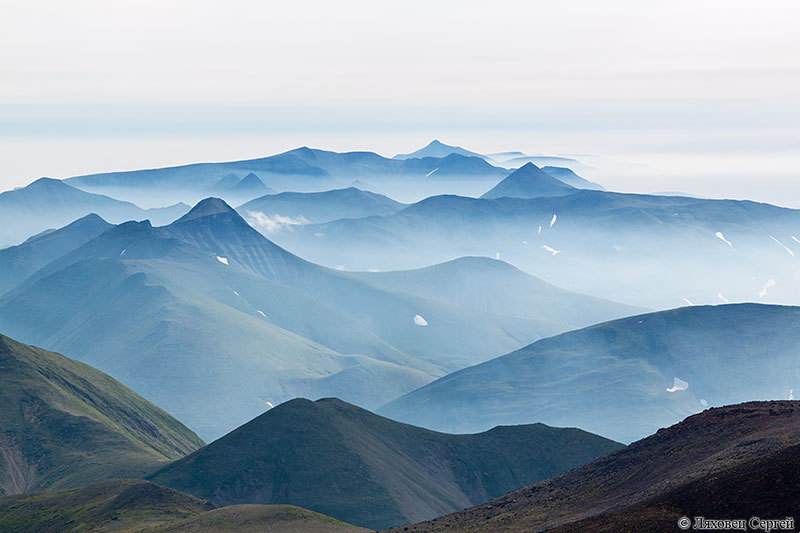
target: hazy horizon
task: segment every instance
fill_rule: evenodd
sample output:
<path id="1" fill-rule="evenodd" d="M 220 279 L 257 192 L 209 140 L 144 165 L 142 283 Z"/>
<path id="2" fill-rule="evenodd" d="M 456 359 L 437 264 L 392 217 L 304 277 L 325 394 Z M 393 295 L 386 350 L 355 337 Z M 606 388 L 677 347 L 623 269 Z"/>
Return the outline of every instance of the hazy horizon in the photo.
<path id="1" fill-rule="evenodd" d="M 800 6 L 793 2 L 676 2 L 650 7 L 628 0 L 603 3 L 577 2 L 566 6 L 506 0 L 489 12 L 481 2 L 410 3 L 349 1 L 335 5 L 310 1 L 272 7 L 253 2 L 135 2 L 107 3 L 9 2 L 0 25 L 0 41 L 9 52 L 0 57 L 0 191 L 26 185 L 40 176 L 65 177 L 90 173 L 259 157 L 305 145 L 330 150 L 371 150 L 388 156 L 417 149 L 434 138 L 480 152 L 518 150 L 533 154 L 588 154 L 605 158 L 588 176 L 615 190 L 638 192 L 678 191 L 713 197 L 747 198 L 800 208 L 797 180 L 800 163 L 800 110 L 795 96 L 800 90 L 800 38 L 794 28 Z"/>

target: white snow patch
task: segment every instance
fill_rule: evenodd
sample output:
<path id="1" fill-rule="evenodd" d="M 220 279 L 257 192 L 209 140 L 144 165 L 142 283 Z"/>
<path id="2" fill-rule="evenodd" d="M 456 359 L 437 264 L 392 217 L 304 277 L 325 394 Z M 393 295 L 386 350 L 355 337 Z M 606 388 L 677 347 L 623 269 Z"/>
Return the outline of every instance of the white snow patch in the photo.
<path id="1" fill-rule="evenodd" d="M 731 247 L 733 247 L 732 243 L 726 239 L 723 233 L 718 231 L 715 235 L 717 238 L 721 240 L 727 244 Z"/>
<path id="2" fill-rule="evenodd" d="M 673 386 L 666 389 L 666 391 L 672 393 L 677 391 L 686 390 L 689 388 L 689 383 L 677 377 L 674 377 Z"/>
<path id="3" fill-rule="evenodd" d="M 557 220 L 557 215 L 555 214 L 553 214 L 549 226 L 551 229 L 556 222 Z"/>
<path id="4" fill-rule="evenodd" d="M 763 298 L 766 296 L 768 289 L 769 289 L 777 285 L 777 282 L 773 279 L 769 279 L 765 284 L 762 289 L 758 292 L 759 298 Z"/>
<path id="5" fill-rule="evenodd" d="M 272 233 L 276 232 L 291 226 L 311 224 L 311 222 L 303 216 L 293 217 L 283 216 L 276 213 L 269 215 L 259 211 L 247 211 L 246 214 L 247 221 L 256 229 L 261 232 Z"/>
<path id="6" fill-rule="evenodd" d="M 794 400 L 793 393 L 793 389 L 790 389 L 788 397 L 788 400 Z"/>
<path id="7" fill-rule="evenodd" d="M 263 316 L 265 318 L 267 318 L 266 314 L 261 310 L 257 310 L 257 312 Z"/>
<path id="8" fill-rule="evenodd" d="M 795 256 L 794 252 L 780 241 L 776 238 L 774 236 L 770 235 L 770 237 L 774 242 L 778 244 L 785 249 L 788 254 L 793 257 Z"/>
<path id="9" fill-rule="evenodd" d="M 791 237 L 795 242 L 800 243 L 800 238 L 799 240 L 796 236 L 792 235 Z"/>
<path id="10" fill-rule="evenodd" d="M 418 314 L 414 316 L 413 321 L 415 325 L 425 327 L 423 326 L 428 326 L 428 322 L 420 315 Z"/>
<path id="11" fill-rule="evenodd" d="M 344 271 L 346 270 L 345 266 L 341 265 L 338 265 L 334 266 L 334 269 L 340 271 Z"/>
<path id="12" fill-rule="evenodd" d="M 369 267 L 368 272 L 373 273 L 381 272 L 381 270 L 376 268 L 370 268 Z"/>
<path id="13" fill-rule="evenodd" d="M 268 401 L 266 403 L 269 408 L 274 408 L 274 406 L 272 402 Z"/>
<path id="14" fill-rule="evenodd" d="M 723 296 L 722 293 L 718 293 L 717 297 L 725 303 L 725 304 L 729 304 L 730 303 L 728 299 Z"/>
<path id="15" fill-rule="evenodd" d="M 547 245 L 542 245 L 541 248 L 547 251 L 553 255 L 554 256 L 555 256 L 562 252 L 553 248 Z"/>
<path id="16" fill-rule="evenodd" d="M 238 297 L 241 295 L 235 290 L 233 290 L 233 293 Z"/>
<path id="17" fill-rule="evenodd" d="M 120 256 L 122 256 L 127 251 L 127 247 L 126 249 L 124 249 L 120 252 Z"/>
<path id="18" fill-rule="evenodd" d="M 700 403 L 703 407 L 707 407 L 708 406 L 708 402 L 704 399 L 700 399 Z"/>
<path id="19" fill-rule="evenodd" d="M 540 224 L 538 227 L 538 234 L 541 234 L 542 230 L 542 226 Z"/>
<path id="20" fill-rule="evenodd" d="M 216 256 L 217 260 L 221 263 L 226 264 L 224 265 L 229 265 L 228 259 L 226 257 Z"/>
<path id="21" fill-rule="evenodd" d="M 440 169 L 438 167 L 436 168 L 424 176 L 427 177 L 425 178 L 429 177 L 437 171 Z"/>
<path id="22" fill-rule="evenodd" d="M 496 260 L 500 260 L 500 252 L 496 252 L 495 258 Z"/>
<path id="23" fill-rule="evenodd" d="M 523 239 L 522 244 L 528 244 L 528 241 L 524 240 Z"/>
<path id="24" fill-rule="evenodd" d="M 683 299 L 686 304 L 690 306 L 694 306 L 694 305 L 689 299 L 684 297 Z"/>

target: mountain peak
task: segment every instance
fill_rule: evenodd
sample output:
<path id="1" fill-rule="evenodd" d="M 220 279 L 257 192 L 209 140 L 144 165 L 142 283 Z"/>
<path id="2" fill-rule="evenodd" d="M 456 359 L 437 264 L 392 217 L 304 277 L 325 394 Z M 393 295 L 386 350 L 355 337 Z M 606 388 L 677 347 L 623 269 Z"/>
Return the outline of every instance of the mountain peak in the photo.
<path id="1" fill-rule="evenodd" d="M 498 184 L 481 197 L 487 199 L 492 199 L 504 197 L 521 198 L 533 198 L 547 196 L 564 196 L 576 191 L 576 189 L 543 171 L 531 162 L 524 165 L 510 174 Z"/>
<path id="2" fill-rule="evenodd" d="M 235 210 L 228 205 L 224 200 L 216 197 L 210 197 L 200 201 L 185 215 L 173 223 L 175 224 L 192 220 L 208 216 L 226 213 L 231 213 L 236 214 Z"/>

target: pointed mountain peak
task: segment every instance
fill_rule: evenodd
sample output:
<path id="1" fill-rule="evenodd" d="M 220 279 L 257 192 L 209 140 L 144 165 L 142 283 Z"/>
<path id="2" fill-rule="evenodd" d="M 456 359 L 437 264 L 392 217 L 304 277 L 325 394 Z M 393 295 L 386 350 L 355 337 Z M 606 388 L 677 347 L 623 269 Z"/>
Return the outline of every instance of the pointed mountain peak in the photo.
<path id="1" fill-rule="evenodd" d="M 437 139 L 433 139 L 427 146 L 428 147 L 435 147 L 446 146 L 446 145 Z"/>
<path id="2" fill-rule="evenodd" d="M 227 204 L 224 200 L 214 197 L 210 197 L 200 201 L 185 215 L 172 224 L 176 224 L 209 216 L 227 213 L 230 213 L 238 216 L 234 209 Z"/>
<path id="3" fill-rule="evenodd" d="M 517 168 L 517 172 L 522 171 L 523 169 L 529 172 L 533 171 L 534 169 L 538 171 L 542 170 L 532 162 L 527 162 L 527 163 L 518 169 Z"/>
<path id="4" fill-rule="evenodd" d="M 244 177 L 234 188 L 234 190 L 242 191 L 247 190 L 263 190 L 267 189 L 266 185 L 263 182 L 256 174 L 251 172 Z"/>
<path id="5" fill-rule="evenodd" d="M 576 191 L 574 187 L 548 174 L 529 161 L 524 165 L 510 174 L 493 188 L 481 197 L 487 199 L 493 199 L 503 197 L 526 198 L 532 198 L 544 196 L 564 196 Z"/>

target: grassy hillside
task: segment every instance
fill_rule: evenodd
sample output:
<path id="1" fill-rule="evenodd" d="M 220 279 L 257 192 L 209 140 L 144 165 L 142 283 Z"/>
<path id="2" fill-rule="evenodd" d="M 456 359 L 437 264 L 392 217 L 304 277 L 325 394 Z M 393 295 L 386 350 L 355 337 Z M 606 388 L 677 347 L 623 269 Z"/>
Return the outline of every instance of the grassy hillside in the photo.
<path id="1" fill-rule="evenodd" d="M 0 530 L 7 532 L 72 532 L 95 531 L 164 532 L 219 532 L 244 533 L 270 531 L 314 533 L 353 533 L 365 531 L 323 515 L 292 506 L 247 505 L 216 508 L 210 502 L 138 479 L 110 479 L 82 488 L 0 498 Z"/>
<path id="2" fill-rule="evenodd" d="M 58 354 L 22 344 L 0 334 L 0 475 L 0 495 L 31 492 L 48 488 L 73 487 L 116 476 L 141 476 L 202 446 L 203 442 L 177 420 L 103 373 Z"/>
<path id="3" fill-rule="evenodd" d="M 294 504 L 352 523 L 373 528 L 387 527 L 434 516 L 480 502 L 535 480 L 543 479 L 618 448 L 620 444 L 576 429 L 557 429 L 541 425 L 500 427 L 479 435 L 446 435 L 391 421 L 336 399 L 313 401 L 298 399 L 280 405 L 188 457 L 167 466 L 149 478 L 155 482 L 205 498 L 222 505 L 247 503 Z"/>
<path id="4" fill-rule="evenodd" d="M 800 390 L 797 374 L 797 347 L 800 342 L 800 308 L 751 304 L 681 308 L 625 318 L 544 339 L 502 357 L 452 373 L 379 409 L 384 416 L 434 429 L 453 432 L 480 431 L 496 425 L 540 422 L 557 426 L 575 426 L 625 442 L 634 441 L 708 407 L 748 401 L 789 398 L 792 390 Z"/>
<path id="5" fill-rule="evenodd" d="M 724 518 L 757 516 L 775 518 L 793 516 L 800 498 L 797 482 L 798 466 L 797 447 L 800 442 L 800 402 L 783 401 L 779 402 L 753 402 L 708 410 L 618 451 L 556 477 L 505 495 L 488 503 L 406 528 L 418 532 L 449 531 L 540 531 L 562 525 L 561 531 L 676 531 L 678 518 L 685 515 Z"/>

